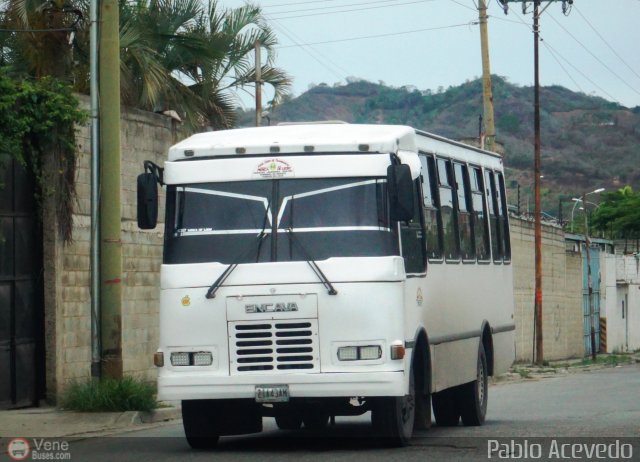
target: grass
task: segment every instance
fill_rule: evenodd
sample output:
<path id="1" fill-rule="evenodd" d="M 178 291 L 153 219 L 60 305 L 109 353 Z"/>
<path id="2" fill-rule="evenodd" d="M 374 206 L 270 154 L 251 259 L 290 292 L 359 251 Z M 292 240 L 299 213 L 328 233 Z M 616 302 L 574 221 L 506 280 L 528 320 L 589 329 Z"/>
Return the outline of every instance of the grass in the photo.
<path id="1" fill-rule="evenodd" d="M 155 409 L 158 405 L 155 395 L 155 387 L 151 384 L 132 377 L 127 377 L 120 379 L 105 379 L 98 381 L 92 380 L 85 382 L 74 382 L 67 389 L 63 395 L 61 402 L 63 409 L 85 412 L 111 412 L 134 411 L 149 411 Z"/>
<path id="2" fill-rule="evenodd" d="M 595 362 L 590 358 L 586 358 L 581 361 L 578 365 L 588 365 L 595 364 L 612 365 L 625 364 L 633 361 L 629 355 L 621 355 L 611 354 L 607 355 L 596 356 Z"/>
<path id="3" fill-rule="evenodd" d="M 519 374 L 521 378 L 530 378 L 530 371 L 526 369 L 516 368 L 515 370 L 514 368 L 514 372 Z"/>

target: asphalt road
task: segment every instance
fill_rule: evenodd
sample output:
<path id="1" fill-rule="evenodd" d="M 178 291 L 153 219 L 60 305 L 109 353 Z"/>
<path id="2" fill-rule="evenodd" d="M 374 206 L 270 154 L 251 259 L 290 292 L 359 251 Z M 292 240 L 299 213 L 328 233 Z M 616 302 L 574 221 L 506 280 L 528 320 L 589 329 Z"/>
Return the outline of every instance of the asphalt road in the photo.
<path id="1" fill-rule="evenodd" d="M 265 419 L 265 430 L 262 434 L 222 438 L 218 449 L 213 451 L 195 451 L 190 449 L 183 437 L 182 425 L 174 423 L 147 430 L 124 433 L 114 437 L 93 438 L 71 443 L 70 452 L 72 461 L 183 461 L 217 460 L 252 462 L 321 461 L 336 460 L 373 462 L 377 461 L 468 460 L 488 460 L 489 449 L 493 449 L 492 459 L 498 459 L 498 451 L 509 445 L 508 453 L 512 459 L 520 455 L 529 455 L 531 460 L 550 460 L 564 453 L 548 451 L 561 449 L 561 444 L 579 444 L 573 458 L 596 459 L 583 453 L 598 442 L 609 446 L 601 446 L 611 452 L 625 444 L 633 444 L 631 460 L 640 460 L 640 365 L 636 364 L 531 381 L 498 384 L 490 387 L 488 421 L 481 427 L 433 428 L 415 435 L 411 445 L 405 448 L 391 449 L 380 446 L 379 442 L 369 436 L 369 414 L 355 418 L 338 418 L 335 426 L 316 433 L 305 431 L 289 432 L 277 430 L 273 419 Z M 615 453 L 609 452 L 607 460 L 615 460 Z M 537 458 L 536 443 L 543 449 Z M 570 455 L 571 446 L 567 446 L 564 455 Z M 626 453 L 617 455 L 629 455 L 629 447 L 625 446 Z M 520 454 L 526 447 L 530 453 Z M 553 447 L 554 438 L 560 438 Z"/>

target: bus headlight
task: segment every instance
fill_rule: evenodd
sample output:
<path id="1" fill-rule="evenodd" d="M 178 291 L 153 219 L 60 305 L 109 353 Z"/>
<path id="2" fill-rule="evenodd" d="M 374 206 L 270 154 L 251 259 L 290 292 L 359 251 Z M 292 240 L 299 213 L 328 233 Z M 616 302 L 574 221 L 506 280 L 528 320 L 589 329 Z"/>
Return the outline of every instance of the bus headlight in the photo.
<path id="1" fill-rule="evenodd" d="M 172 352 L 170 356 L 171 364 L 173 366 L 189 366 L 190 364 L 190 356 L 188 352 Z"/>
<path id="2" fill-rule="evenodd" d="M 210 352 L 195 352 L 197 353 L 192 353 L 193 357 L 193 365 L 196 366 L 209 366 L 212 364 L 213 360 L 212 353 Z"/>
<path id="3" fill-rule="evenodd" d="M 376 345 L 369 345 L 367 346 L 353 346 L 339 347 L 337 353 L 339 361 L 371 360 L 376 360 L 381 358 L 382 354 L 382 350 L 380 346 Z"/>
<path id="4" fill-rule="evenodd" d="M 170 357 L 172 366 L 211 366 L 213 362 L 213 356 L 212 352 L 206 351 L 200 351 L 198 352 L 172 352 Z"/>

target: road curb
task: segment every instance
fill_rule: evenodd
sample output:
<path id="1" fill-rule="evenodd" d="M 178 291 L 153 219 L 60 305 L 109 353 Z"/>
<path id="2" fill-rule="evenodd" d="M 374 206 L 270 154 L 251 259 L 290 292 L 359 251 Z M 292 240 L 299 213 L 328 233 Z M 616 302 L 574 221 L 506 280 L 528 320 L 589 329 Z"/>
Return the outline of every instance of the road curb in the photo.
<path id="1" fill-rule="evenodd" d="M 181 413 L 181 409 L 176 407 L 168 407 L 164 408 L 159 408 L 152 411 L 146 412 L 138 412 L 138 417 L 141 423 L 145 424 L 152 423 L 156 423 L 163 422 L 180 419 L 182 417 Z"/>

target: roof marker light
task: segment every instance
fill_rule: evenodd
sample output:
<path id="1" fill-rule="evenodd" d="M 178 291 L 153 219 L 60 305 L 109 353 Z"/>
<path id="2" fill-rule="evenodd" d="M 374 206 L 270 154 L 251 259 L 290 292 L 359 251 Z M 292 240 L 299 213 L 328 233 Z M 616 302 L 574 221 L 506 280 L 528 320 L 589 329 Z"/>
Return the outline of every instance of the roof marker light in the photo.
<path id="1" fill-rule="evenodd" d="M 278 146 L 271 146 L 270 148 L 270 152 L 273 153 L 279 153 L 280 151 L 280 147 Z"/>
<path id="2" fill-rule="evenodd" d="M 367 144 L 360 144 L 358 147 L 359 151 L 363 151 L 364 152 L 369 151 L 369 145 Z"/>
<path id="3" fill-rule="evenodd" d="M 192 150 L 185 150 L 184 153 L 185 157 L 190 157 L 194 156 L 194 151 Z"/>
<path id="4" fill-rule="evenodd" d="M 245 154 L 246 152 L 246 148 L 242 147 L 237 147 L 235 150 L 236 154 Z"/>
<path id="5" fill-rule="evenodd" d="M 304 151 L 307 152 L 313 152 L 315 148 L 313 147 L 315 146 L 308 145 L 306 146 L 304 146 Z"/>

